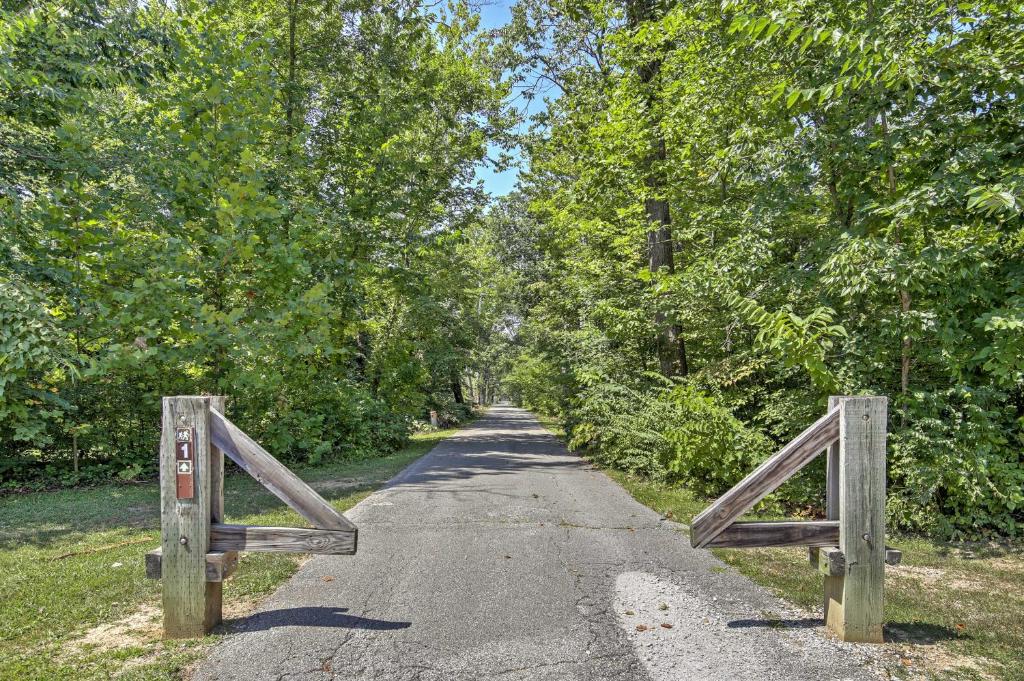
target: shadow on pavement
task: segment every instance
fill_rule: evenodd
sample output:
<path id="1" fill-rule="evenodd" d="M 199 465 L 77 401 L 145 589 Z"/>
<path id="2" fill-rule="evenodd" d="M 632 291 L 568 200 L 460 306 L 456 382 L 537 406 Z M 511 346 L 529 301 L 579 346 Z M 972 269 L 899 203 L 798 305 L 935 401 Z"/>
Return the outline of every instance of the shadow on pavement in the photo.
<path id="1" fill-rule="evenodd" d="M 226 620 L 224 624 L 234 630 L 259 631 L 280 627 L 291 626 L 358 629 L 381 631 L 404 629 L 411 627 L 411 622 L 381 620 L 345 614 L 348 609 L 337 607 L 310 607 L 285 608 L 260 612 L 241 618 Z"/>
<path id="2" fill-rule="evenodd" d="M 782 619 L 774 618 L 767 618 L 765 619 L 741 619 L 728 622 L 726 626 L 730 628 L 746 629 L 747 628 L 813 628 L 825 625 L 823 620 L 819 618 Z"/>

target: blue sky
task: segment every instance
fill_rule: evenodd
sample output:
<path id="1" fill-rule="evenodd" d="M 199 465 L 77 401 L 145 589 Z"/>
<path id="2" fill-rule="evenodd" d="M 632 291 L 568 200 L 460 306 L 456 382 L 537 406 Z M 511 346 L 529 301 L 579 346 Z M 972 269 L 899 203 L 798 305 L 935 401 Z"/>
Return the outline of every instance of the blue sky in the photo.
<path id="1" fill-rule="evenodd" d="M 476 177 L 482 180 L 485 188 L 492 196 L 503 196 L 513 190 L 520 170 L 514 166 L 502 172 L 495 172 L 493 168 L 482 165 L 477 168 Z M 509 9 L 515 0 L 484 0 L 480 8 L 482 29 L 489 29 L 501 27 L 509 21 L 511 15 Z M 527 105 L 526 113 L 531 114 L 542 109 L 544 105 L 542 100 L 538 98 Z M 490 146 L 488 155 L 492 158 L 496 158 L 499 153 L 499 149 Z M 520 156 L 515 152 L 517 160 Z"/>

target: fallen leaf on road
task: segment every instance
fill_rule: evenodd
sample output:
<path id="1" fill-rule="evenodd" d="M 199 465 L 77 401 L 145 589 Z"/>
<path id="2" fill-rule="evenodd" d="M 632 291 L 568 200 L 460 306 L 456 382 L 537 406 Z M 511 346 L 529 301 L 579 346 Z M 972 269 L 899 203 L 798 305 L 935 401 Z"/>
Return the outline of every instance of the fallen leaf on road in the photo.
<path id="1" fill-rule="evenodd" d="M 665 603 L 661 603 L 662 604 L 659 604 L 658 608 L 663 611 L 668 610 L 668 605 Z"/>
<path id="2" fill-rule="evenodd" d="M 674 626 L 672 624 L 668 623 L 661 623 L 661 625 L 660 626 L 665 629 L 670 629 Z"/>
<path id="3" fill-rule="evenodd" d="M 334 576 L 327 575 L 322 577 L 323 582 L 330 582 L 334 580 Z"/>
<path id="4" fill-rule="evenodd" d="M 631 616 L 635 615 L 635 612 L 631 610 L 624 611 L 627 616 Z"/>
<path id="5" fill-rule="evenodd" d="M 646 631 L 648 628 L 647 626 L 642 624 L 638 624 L 637 626 L 636 624 L 636 630 L 640 632 Z"/>

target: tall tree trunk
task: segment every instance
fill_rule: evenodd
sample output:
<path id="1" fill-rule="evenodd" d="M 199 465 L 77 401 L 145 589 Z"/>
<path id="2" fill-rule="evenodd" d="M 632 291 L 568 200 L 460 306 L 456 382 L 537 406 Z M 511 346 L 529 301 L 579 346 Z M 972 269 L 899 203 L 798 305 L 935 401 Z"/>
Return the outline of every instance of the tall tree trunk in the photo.
<path id="1" fill-rule="evenodd" d="M 657 104 L 656 83 L 662 63 L 659 58 L 638 66 L 637 72 L 639 79 L 645 87 L 648 111 L 651 112 L 650 131 L 651 149 L 644 162 L 645 180 L 647 191 L 644 207 L 648 223 L 647 242 L 650 272 L 657 272 L 663 268 L 670 274 L 675 273 L 674 256 L 674 243 L 671 217 L 668 201 L 664 199 L 666 184 L 662 169 L 667 156 L 665 140 L 660 131 L 659 120 L 655 113 Z M 664 376 L 687 375 L 689 370 L 684 339 L 681 326 L 670 321 L 664 311 L 659 309 L 655 312 L 654 319 L 657 352 L 660 371 Z M 637 29 L 642 23 L 659 18 L 664 11 L 663 3 L 658 0 L 627 0 L 626 7 L 628 23 L 631 29 Z"/>
<path id="2" fill-rule="evenodd" d="M 465 400 L 461 384 L 461 380 L 457 374 L 454 374 L 451 380 L 451 387 L 456 404 L 464 404 Z"/>
<path id="3" fill-rule="evenodd" d="M 299 0 L 288 0 L 287 5 L 288 32 L 287 39 L 287 79 L 284 85 L 286 155 L 290 165 L 294 166 L 299 142 L 295 139 L 298 127 L 296 119 L 299 115 L 297 71 L 297 38 L 298 6 Z M 283 217 L 282 227 L 286 240 L 290 238 L 292 216 L 290 211 L 286 211 Z"/>
<path id="4" fill-rule="evenodd" d="M 901 317 L 903 321 L 902 327 L 903 335 L 901 346 L 900 377 L 900 392 L 904 395 L 908 392 L 910 376 L 912 351 L 912 344 L 909 332 L 909 314 L 911 307 L 911 296 L 909 291 L 901 288 L 898 292 Z M 886 173 L 889 198 L 894 201 L 897 188 L 896 175 L 892 155 L 892 146 L 889 133 L 887 115 L 883 106 L 878 119 L 885 153 L 891 157 L 886 159 Z M 893 242 L 898 245 L 902 245 L 902 236 L 898 224 L 893 229 Z"/>
<path id="5" fill-rule="evenodd" d="M 909 314 L 911 306 L 911 296 L 909 291 L 901 288 L 898 292 L 903 335 L 901 345 L 900 378 L 900 392 L 904 395 L 908 392 L 910 376 L 912 349 L 912 343 L 909 333 Z M 883 100 L 878 116 L 872 114 L 871 118 L 872 126 L 877 122 L 880 129 L 884 152 L 887 156 L 885 164 L 889 198 L 894 200 L 897 188 L 896 173 L 893 156 L 893 148 L 890 137 L 885 104 Z M 867 20 L 870 25 L 875 23 L 875 9 L 873 0 L 867 0 Z M 897 223 L 893 231 L 893 242 L 898 245 L 902 244 L 902 236 Z"/>
<path id="6" fill-rule="evenodd" d="M 286 102 L 286 122 L 290 143 L 294 142 L 293 138 L 295 134 L 296 128 L 294 119 L 296 114 L 296 94 L 297 86 L 296 81 L 297 59 L 296 41 L 298 0 L 288 0 L 288 68 Z"/>
<path id="7" fill-rule="evenodd" d="M 356 335 L 355 342 L 356 348 L 356 352 L 353 358 L 355 372 L 358 378 L 363 381 L 366 380 L 368 364 L 371 352 L 371 337 L 368 331 L 364 330 L 360 330 Z"/>

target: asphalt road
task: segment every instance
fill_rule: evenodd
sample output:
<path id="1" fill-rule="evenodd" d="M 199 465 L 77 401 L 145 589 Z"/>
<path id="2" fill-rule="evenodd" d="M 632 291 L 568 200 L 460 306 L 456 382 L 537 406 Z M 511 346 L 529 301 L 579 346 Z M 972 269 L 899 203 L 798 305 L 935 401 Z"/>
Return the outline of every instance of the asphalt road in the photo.
<path id="1" fill-rule="evenodd" d="M 817 619 L 793 611 L 704 551 L 691 549 L 681 529 L 638 503 L 610 479 L 570 453 L 525 410 L 496 406 L 482 419 L 448 439 L 347 514 L 360 527 L 358 555 L 315 557 L 260 607 L 260 611 L 231 625 L 232 632 L 193 673 L 195 679 L 378 679 L 390 681 L 495 679 L 540 681 L 545 679 L 687 681 L 710 679 L 877 679 L 883 664 L 871 648 L 827 641 Z"/>

